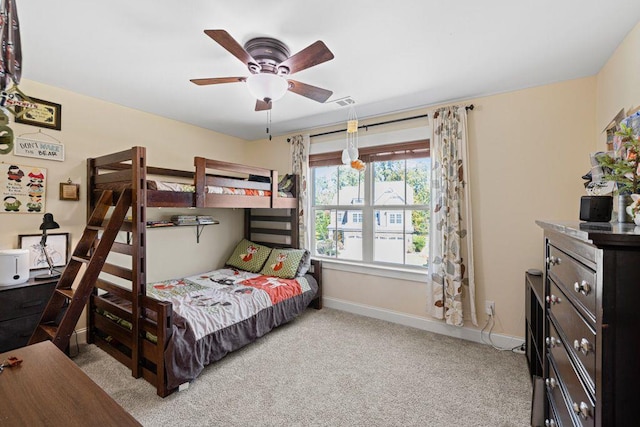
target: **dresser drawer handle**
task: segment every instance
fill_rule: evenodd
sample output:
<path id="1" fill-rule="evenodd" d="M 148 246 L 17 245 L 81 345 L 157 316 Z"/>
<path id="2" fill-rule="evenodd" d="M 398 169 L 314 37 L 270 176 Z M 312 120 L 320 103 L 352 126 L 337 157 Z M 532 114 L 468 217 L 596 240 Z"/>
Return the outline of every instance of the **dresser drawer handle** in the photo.
<path id="1" fill-rule="evenodd" d="M 553 304 L 557 304 L 561 302 L 561 298 L 558 297 L 552 294 L 552 295 L 546 297 L 547 304 L 548 303 Z"/>
<path id="2" fill-rule="evenodd" d="M 573 346 L 576 351 L 581 351 L 583 355 L 587 356 L 589 352 L 593 349 L 592 345 L 586 338 L 582 338 L 580 341 L 576 340 L 574 340 Z"/>
<path id="3" fill-rule="evenodd" d="M 556 424 L 554 420 L 550 419 L 546 419 L 545 422 L 545 427 L 556 427 Z"/>
<path id="4" fill-rule="evenodd" d="M 549 267 L 556 265 L 558 265 L 561 263 L 561 259 L 557 257 L 553 256 L 549 256 L 547 259 L 547 264 L 548 262 Z"/>
<path id="5" fill-rule="evenodd" d="M 591 292 L 591 287 L 589 283 L 585 280 L 582 280 L 580 283 L 576 282 L 574 284 L 574 289 L 576 293 L 581 293 L 586 296 Z"/>
<path id="6" fill-rule="evenodd" d="M 551 337 L 547 337 L 546 339 L 546 343 L 549 348 L 551 348 L 555 347 L 561 343 L 562 342 L 558 339 L 560 338 Z"/>
<path id="7" fill-rule="evenodd" d="M 545 381 L 546 385 L 551 389 L 554 389 L 557 385 L 557 383 L 555 379 L 553 378 L 547 378 Z"/>
<path id="8" fill-rule="evenodd" d="M 27 302 L 21 304 L 20 308 L 25 308 L 34 307 L 43 304 L 43 301 L 41 300 L 36 300 Z"/>
<path id="9" fill-rule="evenodd" d="M 589 405 L 588 405 L 584 402 L 580 402 L 580 404 L 573 402 L 573 403 L 572 407 L 575 414 L 580 416 L 581 418 L 585 420 L 591 416 L 591 411 Z"/>

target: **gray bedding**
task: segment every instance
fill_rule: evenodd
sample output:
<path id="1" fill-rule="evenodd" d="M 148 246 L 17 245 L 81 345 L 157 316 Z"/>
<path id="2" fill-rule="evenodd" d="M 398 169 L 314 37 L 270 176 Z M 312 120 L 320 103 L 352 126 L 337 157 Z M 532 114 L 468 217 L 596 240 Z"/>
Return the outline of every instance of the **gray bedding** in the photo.
<path id="1" fill-rule="evenodd" d="M 165 350 L 165 361 L 167 372 L 167 384 L 170 389 L 195 379 L 207 365 L 252 342 L 278 326 L 292 320 L 303 312 L 316 295 L 318 287 L 314 278 L 310 275 L 293 279 L 282 279 L 229 269 L 223 269 L 183 279 L 161 282 L 148 286 L 148 294 L 156 298 L 173 302 L 173 318 L 172 335 Z"/>

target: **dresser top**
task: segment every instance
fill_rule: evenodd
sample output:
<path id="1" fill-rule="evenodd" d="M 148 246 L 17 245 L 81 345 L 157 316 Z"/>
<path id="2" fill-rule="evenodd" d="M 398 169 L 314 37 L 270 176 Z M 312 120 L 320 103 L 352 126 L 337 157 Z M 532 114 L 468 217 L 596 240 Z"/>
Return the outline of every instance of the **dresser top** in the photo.
<path id="1" fill-rule="evenodd" d="M 53 283 L 55 284 L 58 280 L 58 279 L 37 280 L 31 277 L 25 282 L 20 284 L 8 285 L 0 285 L 0 291 L 2 291 L 32 286 L 49 285 Z"/>
<path id="2" fill-rule="evenodd" d="M 640 227 L 632 223 L 602 222 L 555 221 L 536 220 L 536 224 L 545 230 L 553 231 L 559 233 L 593 244 L 599 247 L 608 246 L 636 246 L 640 247 Z"/>

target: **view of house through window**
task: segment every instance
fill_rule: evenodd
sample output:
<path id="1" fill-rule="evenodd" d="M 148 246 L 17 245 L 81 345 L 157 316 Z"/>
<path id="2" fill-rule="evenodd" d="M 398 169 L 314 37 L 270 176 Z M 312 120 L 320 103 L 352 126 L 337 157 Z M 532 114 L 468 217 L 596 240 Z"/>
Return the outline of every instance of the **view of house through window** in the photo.
<path id="1" fill-rule="evenodd" d="M 331 164 L 324 166 L 312 166 L 312 209 L 314 245 L 313 249 L 315 256 L 366 263 L 398 265 L 427 268 L 428 262 L 428 238 L 430 191 L 430 160 L 427 144 L 420 154 L 410 151 L 404 155 L 398 154 L 383 156 L 361 156 L 367 164 L 366 171 L 360 172 L 343 164 Z"/>

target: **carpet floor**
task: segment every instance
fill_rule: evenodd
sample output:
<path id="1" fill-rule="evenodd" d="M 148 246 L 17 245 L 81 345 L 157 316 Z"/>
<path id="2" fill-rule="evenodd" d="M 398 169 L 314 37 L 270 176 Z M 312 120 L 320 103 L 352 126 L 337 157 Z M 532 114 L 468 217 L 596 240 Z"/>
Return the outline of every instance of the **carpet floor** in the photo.
<path id="1" fill-rule="evenodd" d="M 80 368 L 140 422 L 145 426 L 475 426 L 529 426 L 530 403 L 532 387 L 524 355 L 496 350 L 492 347 L 379 320 L 325 308 L 319 311 L 309 309 L 294 321 L 278 328 L 257 341 L 207 367 L 188 389 L 163 399 L 155 395 L 155 388 L 142 379 L 133 379 L 129 370 L 94 345 L 82 345 L 74 360 Z"/>

